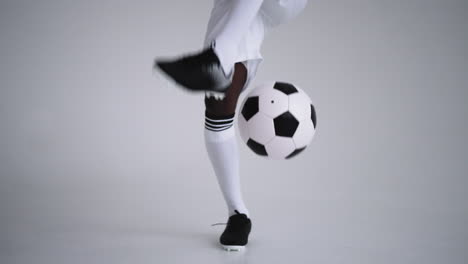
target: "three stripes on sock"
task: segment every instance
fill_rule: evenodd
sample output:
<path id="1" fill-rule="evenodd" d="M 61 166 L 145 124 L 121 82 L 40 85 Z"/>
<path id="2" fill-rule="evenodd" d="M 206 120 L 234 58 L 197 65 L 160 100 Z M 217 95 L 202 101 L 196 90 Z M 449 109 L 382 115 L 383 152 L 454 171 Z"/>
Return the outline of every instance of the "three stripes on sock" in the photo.
<path id="1" fill-rule="evenodd" d="M 232 127 L 234 122 L 234 118 L 235 114 L 234 113 L 229 115 L 219 116 L 215 116 L 209 113 L 210 112 L 205 112 L 205 128 L 211 131 L 218 132 L 225 130 Z"/>

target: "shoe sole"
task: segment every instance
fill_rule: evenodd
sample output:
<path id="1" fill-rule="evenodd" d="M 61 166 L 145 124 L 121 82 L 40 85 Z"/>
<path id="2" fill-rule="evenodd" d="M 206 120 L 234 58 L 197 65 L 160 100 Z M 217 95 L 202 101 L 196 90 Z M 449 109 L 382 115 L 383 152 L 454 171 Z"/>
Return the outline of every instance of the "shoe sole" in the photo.
<path id="1" fill-rule="evenodd" d="M 153 74 L 158 74 L 164 77 L 164 79 L 168 80 L 172 83 L 178 86 L 187 91 L 193 92 L 195 93 L 204 92 L 208 92 L 212 95 L 217 99 L 219 98 L 222 100 L 225 96 L 227 90 L 231 84 L 223 91 L 208 90 L 198 89 L 192 89 L 185 86 L 180 83 L 175 79 L 159 65 L 159 64 L 155 59 L 153 67 Z"/>
<path id="2" fill-rule="evenodd" d="M 180 84 L 176 81 L 156 63 L 155 63 L 153 67 L 153 74 L 159 76 L 165 80 L 166 82 L 170 83 L 175 86 L 181 87 L 183 89 L 187 91 L 196 93 L 197 92 L 205 92 L 206 97 L 208 98 L 212 98 L 212 97 L 216 100 L 222 100 L 226 97 L 226 93 L 224 92 L 220 92 L 204 90 L 195 90 L 189 89 L 186 87 Z"/>
<path id="3" fill-rule="evenodd" d="M 233 245 L 223 245 L 221 246 L 225 249 L 223 250 L 230 251 L 241 251 L 245 249 L 245 246 Z"/>

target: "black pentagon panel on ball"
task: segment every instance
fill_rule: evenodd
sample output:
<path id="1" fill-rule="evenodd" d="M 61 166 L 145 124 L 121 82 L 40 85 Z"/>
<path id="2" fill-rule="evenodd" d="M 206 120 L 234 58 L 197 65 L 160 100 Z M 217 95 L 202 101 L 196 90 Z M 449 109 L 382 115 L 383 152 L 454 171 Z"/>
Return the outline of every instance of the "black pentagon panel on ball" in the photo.
<path id="1" fill-rule="evenodd" d="M 278 136 L 289 137 L 293 137 L 294 134 L 299 124 L 298 120 L 288 111 L 273 119 L 274 123 L 275 133 Z"/>
<path id="2" fill-rule="evenodd" d="M 244 105 L 241 112 L 247 122 L 250 118 L 251 118 L 257 113 L 259 112 L 259 97 L 257 96 L 252 96 L 254 97 L 249 97 L 244 104 Z"/>
<path id="3" fill-rule="evenodd" d="M 282 92 L 287 95 L 298 92 L 298 91 L 292 84 L 281 82 L 276 82 L 273 88 Z"/>
<path id="4" fill-rule="evenodd" d="M 304 150 L 306 147 L 302 147 L 302 148 L 295 149 L 292 153 L 287 156 L 286 159 L 289 159 L 295 156 Z"/>
<path id="5" fill-rule="evenodd" d="M 247 142 L 247 144 L 252 150 L 253 151 L 257 154 L 263 156 L 267 156 L 267 152 L 266 151 L 265 146 L 255 141 L 256 140 L 249 139 Z"/>
<path id="6" fill-rule="evenodd" d="M 317 121 L 316 116 L 316 112 L 314 107 L 311 103 L 310 107 L 311 105 L 311 119 L 313 123 L 314 127 L 315 129 L 316 127 Z"/>

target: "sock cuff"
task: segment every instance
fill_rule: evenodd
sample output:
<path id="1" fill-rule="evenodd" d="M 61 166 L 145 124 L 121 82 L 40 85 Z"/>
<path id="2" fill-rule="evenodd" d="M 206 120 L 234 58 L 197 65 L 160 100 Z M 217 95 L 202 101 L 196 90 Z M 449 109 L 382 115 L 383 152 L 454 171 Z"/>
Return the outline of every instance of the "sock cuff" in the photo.
<path id="1" fill-rule="evenodd" d="M 233 126 L 235 113 L 229 115 L 217 116 L 211 114 L 206 111 L 205 112 L 205 127 L 206 129 L 214 132 L 218 132 L 223 131 L 232 127 Z"/>
<path id="2" fill-rule="evenodd" d="M 206 110 L 205 111 L 205 117 L 210 119 L 217 120 L 222 119 L 220 120 L 225 119 L 230 119 L 234 118 L 235 114 L 235 113 L 230 114 L 226 115 L 215 115 L 211 113 Z"/>

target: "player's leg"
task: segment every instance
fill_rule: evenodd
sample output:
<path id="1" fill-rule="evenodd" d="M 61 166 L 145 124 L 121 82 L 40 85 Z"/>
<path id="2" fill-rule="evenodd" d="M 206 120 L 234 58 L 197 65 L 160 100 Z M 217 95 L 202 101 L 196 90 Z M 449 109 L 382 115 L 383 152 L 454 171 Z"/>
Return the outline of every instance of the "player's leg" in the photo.
<path id="1" fill-rule="evenodd" d="M 237 49 L 240 41 L 249 29 L 252 22 L 258 14 L 258 12 L 264 0 L 221 0 L 217 3 L 226 7 L 222 19 L 219 20 L 217 25 L 220 29 L 214 39 L 210 46 L 201 52 L 176 59 L 163 60 L 157 59 L 155 63 L 155 68 L 160 69 L 177 83 L 186 88 L 193 91 L 202 91 L 200 90 L 223 92 L 229 88 L 232 80 L 232 70 L 237 58 Z"/>
<path id="2" fill-rule="evenodd" d="M 251 228 L 251 222 L 249 218 L 249 212 L 245 205 L 242 197 L 239 170 L 239 154 L 237 142 L 235 134 L 234 120 L 237 101 L 247 79 L 247 68 L 241 63 L 236 63 L 234 69 L 234 74 L 231 86 L 228 88 L 223 99 L 212 96 L 207 91 L 205 98 L 205 127 L 204 132 L 206 149 L 211 162 L 227 206 L 229 219 L 226 227 L 219 240 L 225 249 L 230 250 L 239 250 L 247 244 L 249 235 Z"/>
<path id="3" fill-rule="evenodd" d="M 215 44 L 214 50 L 220 60 L 223 69 L 226 75 L 230 75 L 231 73 L 237 58 L 237 53 L 238 45 L 246 33 L 249 29 L 252 22 L 257 15 L 260 8 L 262 6 L 263 0 L 232 0 L 228 16 L 224 24 L 215 39 Z"/>
<path id="4" fill-rule="evenodd" d="M 235 73 L 233 77 L 233 82 L 226 92 L 223 99 L 210 95 L 208 91 L 204 99 L 205 107 L 205 126 L 204 133 L 207 151 L 212 164 L 228 208 L 228 216 L 234 215 L 236 209 L 242 213 L 249 214 L 241 196 L 239 169 L 239 162 L 237 144 L 235 134 L 234 120 L 237 101 L 247 77 L 247 71 L 245 67 L 242 63 L 235 64 Z"/>

